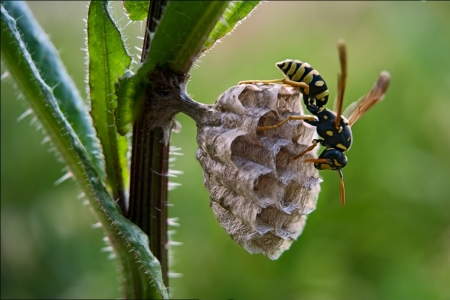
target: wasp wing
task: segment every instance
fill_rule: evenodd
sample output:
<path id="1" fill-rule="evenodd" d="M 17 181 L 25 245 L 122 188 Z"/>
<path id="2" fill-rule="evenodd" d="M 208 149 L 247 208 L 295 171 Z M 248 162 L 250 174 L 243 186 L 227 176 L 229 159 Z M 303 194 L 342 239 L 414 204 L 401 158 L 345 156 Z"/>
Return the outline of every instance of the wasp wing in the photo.
<path id="1" fill-rule="evenodd" d="M 343 114 L 348 120 L 350 127 L 374 105 L 383 99 L 390 82 L 390 76 L 388 72 L 382 71 L 378 79 L 371 89 L 368 94 L 362 97 L 355 102 L 349 105 Z"/>

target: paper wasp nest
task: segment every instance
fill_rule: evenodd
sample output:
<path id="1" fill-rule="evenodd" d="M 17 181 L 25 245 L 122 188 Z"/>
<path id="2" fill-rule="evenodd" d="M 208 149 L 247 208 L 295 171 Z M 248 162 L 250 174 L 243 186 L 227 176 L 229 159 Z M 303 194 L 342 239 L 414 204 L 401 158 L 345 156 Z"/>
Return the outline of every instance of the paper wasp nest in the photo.
<path id="1" fill-rule="evenodd" d="M 300 121 L 291 121 L 276 129 L 257 131 L 257 126 L 273 125 L 294 114 L 303 114 L 300 103 L 300 95 L 298 89 L 273 84 L 269 85 L 241 85 L 232 87 L 221 95 L 199 126 L 197 138 L 198 144 L 197 157 L 204 171 L 204 183 L 210 194 L 210 204 L 219 223 L 233 239 L 250 253 L 263 253 L 271 259 L 277 259 L 301 233 L 304 227 L 307 215 L 315 209 L 321 181 L 318 174 L 312 163 L 303 163 L 303 159 L 291 159 L 310 145 L 315 136 L 315 128 Z M 313 151 L 305 155 L 306 158 L 313 156 Z"/>

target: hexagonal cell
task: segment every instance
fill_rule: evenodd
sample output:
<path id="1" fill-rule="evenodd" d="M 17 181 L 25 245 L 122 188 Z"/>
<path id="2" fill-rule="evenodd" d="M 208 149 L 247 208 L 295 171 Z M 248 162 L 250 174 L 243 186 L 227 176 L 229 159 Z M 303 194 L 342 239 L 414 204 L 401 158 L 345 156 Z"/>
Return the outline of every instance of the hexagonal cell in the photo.
<path id="1" fill-rule="evenodd" d="M 274 169 L 274 160 L 276 153 L 270 149 L 267 148 L 262 145 L 253 143 L 253 140 L 249 140 L 244 136 L 239 136 L 232 142 L 231 146 L 231 150 L 232 156 L 239 156 L 271 169 Z"/>
<path id="2" fill-rule="evenodd" d="M 279 199 L 283 196 L 284 192 L 284 188 L 278 181 L 273 174 L 268 174 L 257 177 L 259 178 L 254 182 L 254 192 L 259 201 L 263 205 L 261 205 L 264 209 L 269 205 L 273 205 L 278 202 L 272 199 Z"/>

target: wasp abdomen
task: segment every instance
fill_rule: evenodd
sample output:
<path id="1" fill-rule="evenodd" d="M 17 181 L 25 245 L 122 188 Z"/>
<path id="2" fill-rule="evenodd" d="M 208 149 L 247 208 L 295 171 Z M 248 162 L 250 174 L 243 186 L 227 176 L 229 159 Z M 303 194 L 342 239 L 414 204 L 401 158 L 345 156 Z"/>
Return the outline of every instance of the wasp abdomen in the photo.
<path id="1" fill-rule="evenodd" d="M 316 104 L 319 108 L 327 104 L 329 92 L 327 86 L 325 82 L 321 76 L 318 71 L 311 67 L 308 63 L 289 59 L 275 64 L 290 80 L 297 82 L 302 82 L 306 83 L 309 87 L 309 94 L 306 94 L 304 90 L 302 90 L 304 97 L 305 103 L 312 104 L 313 101 L 316 100 Z"/>

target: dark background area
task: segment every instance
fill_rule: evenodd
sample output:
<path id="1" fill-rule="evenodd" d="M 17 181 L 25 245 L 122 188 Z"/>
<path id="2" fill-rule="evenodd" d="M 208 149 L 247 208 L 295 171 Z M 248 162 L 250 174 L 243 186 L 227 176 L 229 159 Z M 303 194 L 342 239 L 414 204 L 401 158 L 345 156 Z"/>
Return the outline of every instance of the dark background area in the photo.
<path id="1" fill-rule="evenodd" d="M 261 5 L 238 27 L 197 62 L 187 89 L 195 100 L 211 104 L 228 88 L 242 80 L 281 78 L 274 62 L 290 58 L 309 62 L 325 78 L 334 99 L 339 65 L 336 44 L 341 37 L 346 41 L 349 64 L 345 107 L 368 91 L 382 70 L 390 71 L 392 81 L 385 100 L 368 112 L 353 128 L 354 144 L 348 153 L 349 163 L 344 170 L 347 198 L 346 206 L 339 205 L 339 183 L 335 172 L 322 171 L 323 182 L 317 208 L 309 217 L 304 233 L 276 262 L 261 255 L 250 255 L 230 239 L 214 218 L 202 180 L 202 171 L 195 157 L 196 124 L 185 115 L 176 116 L 182 125 L 181 133 L 173 135 L 172 145 L 183 149 L 171 168 L 185 172 L 172 180 L 182 185 L 170 193 L 171 215 L 181 224 L 171 238 L 184 245 L 171 248 L 173 272 L 183 275 L 170 281 L 174 298 L 232 299 L 450 299 L 450 286 L 450 2 L 268 2 Z M 96 220 L 79 198 L 76 184 L 70 180 L 54 185 L 65 173 L 64 165 L 59 162 L 41 130 L 37 130 L 32 116 L 16 121 L 28 107 L 8 77 L 1 82 L 1 298 L 120 298 L 115 264 L 102 249 L 105 245 L 101 229 L 93 229 Z M 87 2 L 29 2 L 30 7 L 60 52 L 63 60 L 81 92 L 85 96 L 85 38 L 84 33 Z M 128 24 L 124 17 L 119 23 L 125 29 L 131 54 L 138 54 L 144 24 L 138 23 Z M 123 16 L 120 1 L 113 4 L 118 20 Z"/>

